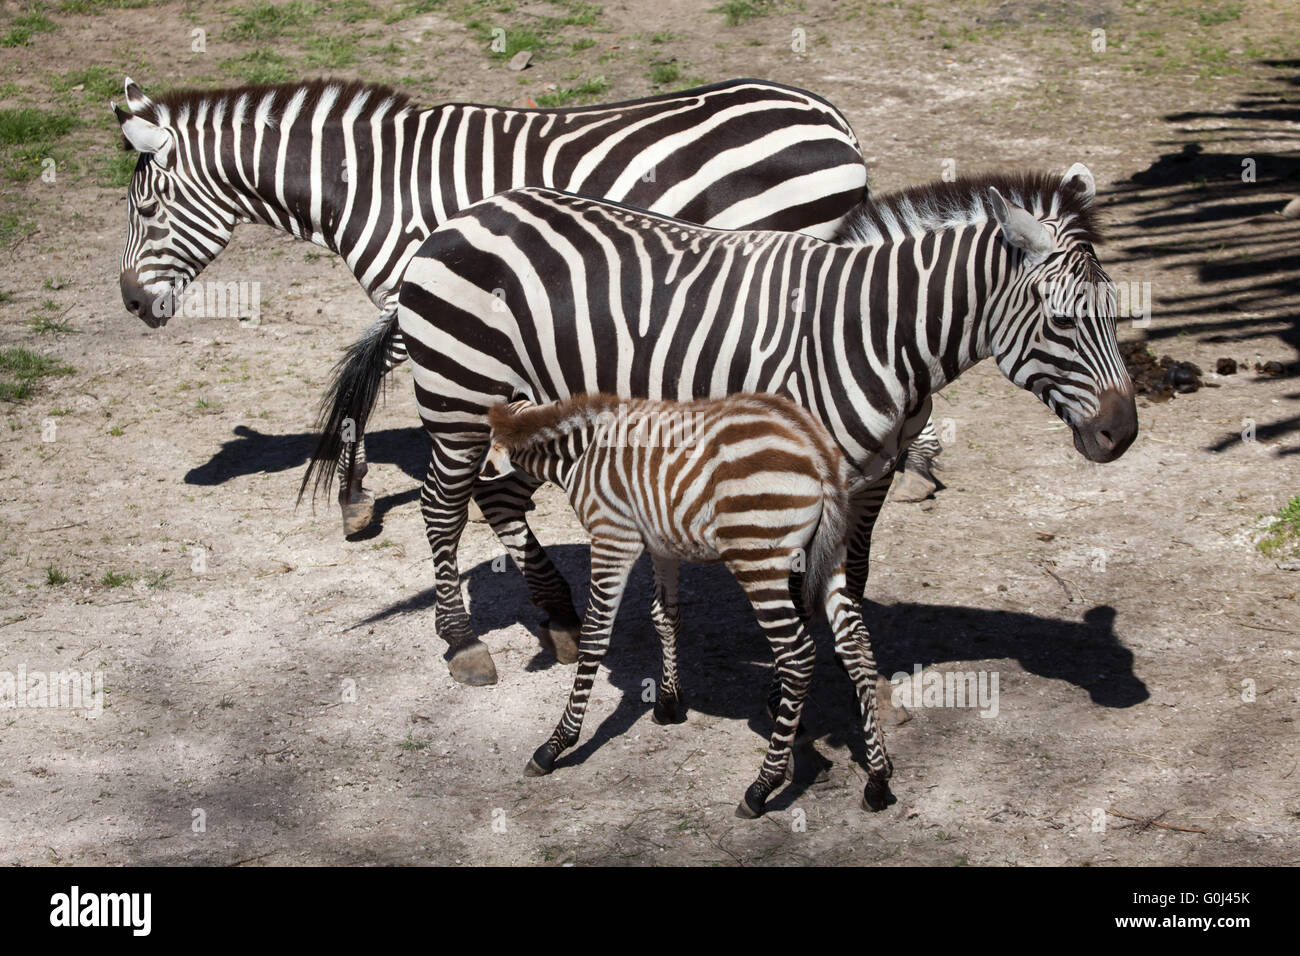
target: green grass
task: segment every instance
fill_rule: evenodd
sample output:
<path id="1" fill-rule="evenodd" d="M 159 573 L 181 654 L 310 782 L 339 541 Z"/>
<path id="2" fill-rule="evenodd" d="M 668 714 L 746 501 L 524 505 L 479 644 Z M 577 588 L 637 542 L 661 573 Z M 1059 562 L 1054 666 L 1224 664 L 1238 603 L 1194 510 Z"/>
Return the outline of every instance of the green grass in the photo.
<path id="1" fill-rule="evenodd" d="M 45 377 L 69 374 L 74 370 L 56 359 L 19 347 L 12 347 L 0 350 L 0 400 L 11 401 L 25 400 L 33 394 L 37 382 Z"/>
<path id="2" fill-rule="evenodd" d="M 41 11 L 33 11 L 16 17 L 9 21 L 9 29 L 0 39 L 0 47 L 18 47 L 27 45 L 33 36 L 39 33 L 51 32 L 58 29 L 58 25 Z"/>
<path id="3" fill-rule="evenodd" d="M 262 0 L 237 13 L 234 24 L 225 32 L 227 37 L 235 39 L 258 40 L 273 40 L 290 33 L 298 33 L 320 11 L 316 4 L 300 0 L 292 0 L 288 3 L 275 4 Z"/>
<path id="4" fill-rule="evenodd" d="M 47 586 L 60 586 L 68 582 L 69 578 L 62 570 L 52 565 L 45 567 L 46 579 Z"/>
<path id="5" fill-rule="evenodd" d="M 102 186 L 116 188 L 126 187 L 130 182 L 139 160 L 139 156 L 135 153 L 122 150 L 114 150 L 100 158 L 95 180 Z"/>
<path id="6" fill-rule="evenodd" d="M 5 246 L 29 227 L 30 223 L 17 212 L 12 210 L 0 211 L 0 247 Z"/>
<path id="7" fill-rule="evenodd" d="M 297 72 L 290 67 L 285 57 L 267 50 L 259 49 L 235 58 L 224 60 L 221 65 L 224 70 L 243 82 L 250 84 L 269 84 L 290 82 L 298 76 Z"/>
<path id="8" fill-rule="evenodd" d="M 539 95 L 535 98 L 539 107 L 554 108 L 572 104 L 589 103 L 598 99 L 608 90 L 610 85 L 603 75 L 595 78 L 586 80 L 573 87 L 561 87 L 553 92 Z"/>
<path id="9" fill-rule="evenodd" d="M 119 71 L 105 66 L 94 66 L 63 74 L 61 80 L 69 90 L 78 85 L 83 85 L 85 93 L 106 98 L 120 94 L 123 77 Z"/>
<path id="10" fill-rule="evenodd" d="M 31 329 L 39 334 L 54 333 L 58 334 L 65 333 L 75 333 L 79 331 L 51 316 L 34 316 L 29 320 L 28 324 Z"/>
<path id="11" fill-rule="evenodd" d="M 400 749 L 408 751 L 417 751 L 425 749 L 429 744 L 424 741 L 418 741 L 414 739 L 412 735 L 408 733 L 407 738 L 398 744 Z"/>
<path id="12" fill-rule="evenodd" d="M 47 158 L 61 158 L 50 155 L 55 152 L 57 142 L 79 124 L 77 118 L 69 114 L 24 107 L 0 109 L 0 152 L 6 177 L 11 180 L 20 182 L 32 179 L 40 175 L 44 167 L 41 162 Z"/>
<path id="13" fill-rule="evenodd" d="M 389 12 L 384 19 L 384 23 L 394 23 L 412 17 L 438 10 L 445 4 L 445 0 L 413 0 Z"/>
<path id="14" fill-rule="evenodd" d="M 26 107 L 0 109 L 0 145 L 10 147 L 40 144 L 65 135 L 77 125 L 77 119 L 66 114 Z"/>
<path id="15" fill-rule="evenodd" d="M 1203 3 L 1199 8 L 1188 10 L 1179 10 L 1180 13 L 1193 13 L 1201 26 L 1207 28 L 1227 22 L 1238 20 L 1243 12 L 1243 4 L 1239 2 L 1228 2 L 1217 4 Z"/>
<path id="16" fill-rule="evenodd" d="M 328 69 L 342 69 L 351 65 L 358 59 L 358 43 L 353 35 L 332 33 L 313 36 L 304 43 L 307 51 L 306 62 L 310 66 Z"/>
<path id="17" fill-rule="evenodd" d="M 674 62 L 657 62 L 652 65 L 648 75 L 652 83 L 656 85 L 664 85 L 678 80 L 681 75 L 681 68 Z"/>
<path id="18" fill-rule="evenodd" d="M 114 570 L 108 570 L 104 574 L 100 581 L 101 586 L 111 589 L 121 587 L 130 583 L 134 580 L 134 575 L 118 572 Z"/>
<path id="19" fill-rule="evenodd" d="M 727 26 L 737 26 L 768 14 L 771 10 L 772 4 L 767 0 L 726 0 L 709 11 L 724 13 Z"/>
<path id="20" fill-rule="evenodd" d="M 1300 494 L 1292 497 L 1273 519 L 1257 545 L 1258 550 L 1268 556 L 1281 558 L 1300 557 Z"/>
<path id="21" fill-rule="evenodd" d="M 491 50 L 491 45 L 495 39 L 493 25 L 475 20 L 466 25 L 478 34 L 479 38 L 494 58 L 507 61 L 512 58 L 519 52 L 526 50 L 536 53 L 546 46 L 546 42 L 536 30 L 523 27 L 501 27 L 504 31 L 504 50 Z"/>
<path id="22" fill-rule="evenodd" d="M 571 46 L 572 52 L 580 52 L 596 45 L 596 41 L 594 38 L 586 37 L 573 42 Z"/>
<path id="23" fill-rule="evenodd" d="M 89 13 L 100 13 L 106 10 L 127 9 L 133 9 L 147 6 L 155 0 L 62 0 L 59 6 L 60 12 L 88 14 Z"/>
<path id="24" fill-rule="evenodd" d="M 566 10 L 562 15 L 546 17 L 543 21 L 546 26 L 595 26 L 603 10 L 602 7 L 577 0 L 551 0 L 554 4 Z"/>

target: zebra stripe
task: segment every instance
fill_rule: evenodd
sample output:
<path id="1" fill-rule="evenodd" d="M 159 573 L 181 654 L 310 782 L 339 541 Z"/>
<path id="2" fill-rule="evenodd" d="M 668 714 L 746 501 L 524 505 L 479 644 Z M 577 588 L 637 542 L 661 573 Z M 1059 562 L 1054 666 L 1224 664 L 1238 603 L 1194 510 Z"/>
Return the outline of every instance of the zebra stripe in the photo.
<path id="1" fill-rule="evenodd" d="M 519 189 L 487 199 L 436 229 L 409 265 L 399 299 L 399 321 L 413 364 L 417 406 L 435 445 L 422 502 L 439 588 L 437 628 L 452 646 L 483 660 L 454 581 L 462 479 L 485 448 L 488 410 L 497 402 L 524 399 L 543 405 L 582 393 L 611 392 L 625 397 L 686 400 L 755 390 L 786 395 L 822 421 L 861 476 L 846 572 L 855 598 L 865 586 L 871 531 L 897 464 L 931 415 L 931 395 L 980 359 L 993 356 L 1007 378 L 1036 395 L 1072 428 L 1077 449 L 1096 462 L 1122 455 L 1137 433 L 1133 391 L 1115 341 L 1114 294 L 1095 254 L 1091 175 L 1080 165 L 1065 175 L 988 176 L 918 187 L 862 204 L 836 243 L 788 233 L 709 230 L 623 206 L 551 190 Z"/>
<path id="2" fill-rule="evenodd" d="M 805 410 L 779 395 L 745 395 L 688 403 L 629 401 L 609 395 L 579 396 L 551 406 L 497 405 L 490 411 L 490 447 L 485 468 L 499 475 L 518 468 L 537 481 L 549 480 L 563 487 L 591 539 L 590 601 L 583 628 L 573 689 L 558 726 L 527 764 L 528 774 L 549 774 L 558 756 L 577 743 L 594 679 L 609 644 L 611 631 L 632 566 L 646 549 L 654 556 L 655 596 L 653 615 L 663 648 L 663 672 L 653 712 L 658 723 L 684 720 L 675 660 L 679 621 L 676 594 L 679 561 L 720 561 L 729 568 L 748 596 L 776 660 L 772 734 L 760 773 L 736 809 L 739 816 L 755 818 L 784 777 L 813 670 L 815 653 L 808 625 L 792 600 L 792 584 L 802 578 L 804 607 L 823 606 L 833 631 L 835 652 L 854 681 L 862 717 L 869 776 L 862 802 L 870 809 L 884 809 L 892 769 L 881 739 L 876 712 L 876 664 L 857 603 L 847 593 L 845 536 L 851 505 L 850 486 L 860 480 L 826 430 Z"/>
<path id="3" fill-rule="evenodd" d="M 271 225 L 338 253 L 389 324 L 382 357 L 353 351 L 354 365 L 338 369 L 325 407 L 346 403 L 358 374 L 385 374 L 405 358 L 394 320 L 396 288 L 410 256 L 433 228 L 465 207 L 504 188 L 527 185 L 552 186 L 612 199 L 719 228 L 774 228 L 830 237 L 866 191 L 865 165 L 848 122 L 830 104 L 810 93 L 766 81 L 740 80 L 616 104 L 555 110 L 504 108 L 455 103 L 424 110 L 386 87 L 324 81 L 293 85 L 173 93 L 153 101 L 127 80 L 127 109 L 117 111 L 124 135 L 143 154 L 128 191 L 128 228 L 120 281 L 125 304 L 154 328 L 168 321 L 177 295 L 225 247 L 237 222 Z M 353 419 L 357 447 L 339 441 L 340 415 L 324 421 L 331 463 L 337 462 L 342 504 L 360 509 L 351 522 L 369 521 L 369 501 L 364 489 L 363 415 Z M 313 462 L 305 481 L 328 487 L 333 475 Z"/>

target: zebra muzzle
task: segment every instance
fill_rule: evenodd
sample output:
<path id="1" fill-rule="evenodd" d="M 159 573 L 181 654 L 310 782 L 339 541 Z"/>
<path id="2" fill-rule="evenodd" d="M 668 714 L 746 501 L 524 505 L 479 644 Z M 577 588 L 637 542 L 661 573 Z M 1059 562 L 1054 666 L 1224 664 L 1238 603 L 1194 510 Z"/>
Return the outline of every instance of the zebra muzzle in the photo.
<path id="1" fill-rule="evenodd" d="M 1118 389 L 1106 389 L 1099 397 L 1099 408 L 1096 414 L 1073 427 L 1074 443 L 1077 450 L 1091 461 L 1103 463 L 1118 459 L 1130 446 L 1139 432 L 1135 399 L 1131 391 L 1126 392 Z"/>

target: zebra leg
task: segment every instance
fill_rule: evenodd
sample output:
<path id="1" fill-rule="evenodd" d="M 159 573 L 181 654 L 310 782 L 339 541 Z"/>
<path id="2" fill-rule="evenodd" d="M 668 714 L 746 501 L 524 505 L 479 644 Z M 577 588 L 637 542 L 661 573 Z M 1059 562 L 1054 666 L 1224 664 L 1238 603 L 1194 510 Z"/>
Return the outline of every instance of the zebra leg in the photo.
<path id="1" fill-rule="evenodd" d="M 354 441 L 345 442 L 338 464 L 339 503 L 342 511 L 345 536 L 351 536 L 365 529 L 373 519 L 375 499 L 373 494 L 363 487 L 363 480 L 368 471 L 363 434 L 358 431 Z M 388 375 L 407 359 L 407 352 L 399 330 L 392 334 L 390 342 L 385 351 L 383 377 Z"/>
<path id="2" fill-rule="evenodd" d="M 847 594 L 860 606 L 868 579 L 872 533 L 894 476 L 892 472 L 876 483 L 857 492 L 854 499 L 854 510 L 857 517 L 855 525 L 848 535 L 846 567 Z M 893 703 L 891 686 L 883 676 L 877 676 L 877 691 L 881 712 L 889 725 L 898 726 L 912 718 L 906 709 Z"/>
<path id="3" fill-rule="evenodd" d="M 809 629 L 798 613 L 788 591 L 792 554 L 780 550 L 764 557 L 729 558 L 726 563 L 746 592 L 773 651 L 776 661 L 776 675 L 780 688 L 768 750 L 759 775 L 736 808 L 736 816 L 743 818 L 755 818 L 763 813 L 767 797 L 784 779 L 814 666 L 815 650 Z"/>
<path id="4" fill-rule="evenodd" d="M 899 471 L 899 476 L 892 493 L 894 500 L 906 502 L 917 502 L 932 496 L 939 486 L 939 481 L 933 476 L 933 469 L 938 467 L 937 456 L 943 451 L 932 419 L 927 421 L 923 428 L 909 446 Z"/>
<path id="5" fill-rule="evenodd" d="M 534 754 L 525 767 L 525 775 L 542 776 L 550 773 L 558 756 L 577 742 L 593 682 L 609 644 L 610 634 L 630 572 L 644 547 L 639 539 L 593 538 L 591 549 L 591 578 L 589 603 L 583 627 L 573 688 L 561 720 L 551 736 Z"/>
<path id="6" fill-rule="evenodd" d="M 492 685 L 497 679 L 495 667 L 487 647 L 473 633 L 463 599 L 456 551 L 467 520 L 468 503 L 477 474 L 486 436 L 479 438 L 434 437 L 426 479 L 421 492 L 421 509 L 433 558 L 436 600 L 435 623 L 439 636 L 449 644 L 446 656 L 453 679 L 471 685 Z"/>
<path id="7" fill-rule="evenodd" d="M 863 623 L 857 602 L 851 599 L 843 587 L 843 574 L 836 574 L 829 583 L 827 599 L 827 616 L 833 630 L 837 657 L 853 681 L 863 723 L 868 771 L 868 781 L 864 790 L 862 808 L 873 811 L 882 810 L 894 800 L 887 784 L 894 770 L 885 748 L 878 720 L 876 684 L 879 676 L 867 629 Z"/>
<path id="8" fill-rule="evenodd" d="M 662 675 L 655 699 L 653 718 L 656 723 L 663 724 L 681 723 L 686 719 L 677 666 L 676 646 L 680 622 L 677 590 L 679 561 L 655 555 L 654 560 L 655 586 L 651 612 L 653 622 L 661 640 L 662 652 Z"/>
<path id="9" fill-rule="evenodd" d="M 582 622 L 573 609 L 572 597 L 568 584 L 549 558 L 527 523 L 524 509 L 541 482 L 517 470 L 490 482 L 480 482 L 475 486 L 474 498 L 483 515 L 525 578 L 529 588 L 532 602 L 545 616 L 544 624 L 550 648 L 560 663 L 572 665 L 578 658 L 578 640 Z"/>
<path id="10" fill-rule="evenodd" d="M 373 518 L 374 496 L 363 488 L 362 481 L 368 471 L 364 443 L 364 436 L 358 435 L 356 441 L 346 443 L 337 465 L 339 489 L 338 498 L 343 518 L 345 537 L 357 534 L 370 524 Z"/>

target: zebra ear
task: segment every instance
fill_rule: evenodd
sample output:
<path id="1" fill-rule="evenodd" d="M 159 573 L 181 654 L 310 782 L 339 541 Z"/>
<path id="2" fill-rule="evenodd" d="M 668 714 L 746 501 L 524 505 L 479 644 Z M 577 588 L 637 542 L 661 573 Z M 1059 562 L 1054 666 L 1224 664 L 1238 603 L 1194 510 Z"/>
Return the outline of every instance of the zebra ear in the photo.
<path id="1" fill-rule="evenodd" d="M 1081 192 L 1087 202 L 1091 203 L 1096 193 L 1096 187 L 1094 178 L 1087 166 L 1081 163 L 1074 163 L 1066 172 L 1063 178 L 1062 186 L 1075 188 Z"/>
<path id="2" fill-rule="evenodd" d="M 507 451 L 502 445 L 493 442 L 490 447 L 480 473 L 482 478 L 491 479 L 502 477 L 509 474 L 515 470 Z"/>
<path id="3" fill-rule="evenodd" d="M 172 156 L 173 138 L 167 130 L 145 119 L 131 115 L 114 106 L 121 128 L 122 133 L 133 149 L 141 153 L 152 154 L 155 160 L 163 169 L 170 168 Z"/>
<path id="4" fill-rule="evenodd" d="M 1039 220 L 1022 208 L 1006 201 L 995 187 L 990 186 L 988 192 L 991 205 L 1007 242 L 1023 251 L 1029 259 L 1030 263 L 1035 265 L 1042 261 L 1054 249 L 1050 232 Z"/>
<path id="5" fill-rule="evenodd" d="M 126 77 L 124 83 L 124 93 L 126 100 L 127 110 L 133 114 L 139 114 L 153 105 L 153 101 L 132 81 L 130 77 Z"/>

